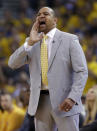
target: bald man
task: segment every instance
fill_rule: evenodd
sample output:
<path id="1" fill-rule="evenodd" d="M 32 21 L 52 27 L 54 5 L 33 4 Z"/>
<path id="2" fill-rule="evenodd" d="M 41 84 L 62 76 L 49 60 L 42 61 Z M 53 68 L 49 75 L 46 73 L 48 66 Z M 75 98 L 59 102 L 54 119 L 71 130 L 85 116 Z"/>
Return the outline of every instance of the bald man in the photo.
<path id="1" fill-rule="evenodd" d="M 32 27 L 29 37 L 26 40 L 23 46 L 22 46 L 18 49 L 11 55 L 8 63 L 11 68 L 15 69 L 20 67 L 25 64 L 29 64 L 30 80 L 31 84 L 30 91 L 30 97 L 28 109 L 28 114 L 33 115 L 31 116 L 35 115 L 36 121 L 36 131 L 53 131 L 54 124 L 58 127 L 58 131 L 79 131 L 79 114 L 81 111 L 82 107 L 81 98 L 84 87 L 85 86 L 88 75 L 87 66 L 84 54 L 81 47 L 77 36 L 69 33 L 63 32 L 57 29 L 56 27 L 57 23 L 57 19 L 54 10 L 48 7 L 44 7 L 39 10 L 39 11 L 37 15 L 36 20 Z"/>

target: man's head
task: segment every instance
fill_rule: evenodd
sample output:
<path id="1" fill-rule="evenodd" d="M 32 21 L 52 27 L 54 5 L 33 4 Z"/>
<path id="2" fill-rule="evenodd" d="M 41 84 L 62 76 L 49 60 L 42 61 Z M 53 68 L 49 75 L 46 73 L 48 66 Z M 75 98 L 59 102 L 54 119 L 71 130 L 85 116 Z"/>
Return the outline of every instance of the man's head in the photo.
<path id="1" fill-rule="evenodd" d="M 48 7 L 44 7 L 40 9 L 37 15 L 36 21 L 37 20 L 38 20 L 39 26 L 39 32 L 42 32 L 47 33 L 48 32 L 55 27 L 56 27 L 57 19 L 55 15 L 55 14 L 54 10 Z"/>
<path id="2" fill-rule="evenodd" d="M 5 93 L 4 93 L 0 95 L 1 106 L 3 110 L 5 110 L 9 111 L 12 107 L 12 99 L 10 95 L 11 94 Z"/>

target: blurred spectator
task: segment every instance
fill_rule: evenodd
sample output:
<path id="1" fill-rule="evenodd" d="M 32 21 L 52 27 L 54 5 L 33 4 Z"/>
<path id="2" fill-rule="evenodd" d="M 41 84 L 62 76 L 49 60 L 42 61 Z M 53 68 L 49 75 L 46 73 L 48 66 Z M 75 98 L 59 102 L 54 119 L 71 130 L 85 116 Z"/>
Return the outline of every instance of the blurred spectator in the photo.
<path id="1" fill-rule="evenodd" d="M 21 88 L 17 101 L 17 105 L 21 108 L 26 112 L 27 111 L 27 107 L 29 102 L 30 90 L 26 85 L 25 86 Z"/>
<path id="2" fill-rule="evenodd" d="M 90 123 L 94 121 L 95 120 L 97 120 L 97 88 L 93 88 L 89 89 L 87 94 L 86 97 L 86 118 L 84 124 L 85 125 Z"/>
<path id="3" fill-rule="evenodd" d="M 2 83 L 6 82 L 6 78 L 4 74 L 2 69 L 4 64 L 4 58 L 2 56 L 0 59 L 0 83 Z"/>
<path id="4" fill-rule="evenodd" d="M 93 54 L 95 57 L 96 62 L 97 60 L 97 33 L 95 33 L 92 37 L 92 44 L 91 42 L 93 50 Z"/>
<path id="5" fill-rule="evenodd" d="M 29 4 L 28 0 L 20 0 L 20 4 L 19 13 L 23 12 L 26 17 L 29 18 L 34 18 L 35 16 L 35 12 L 29 5 Z"/>
<path id="6" fill-rule="evenodd" d="M 20 92 L 18 104 L 20 103 L 22 109 L 26 112 L 27 110 L 27 108 L 29 101 L 30 89 L 26 87 L 25 87 L 23 88 L 22 88 L 21 92 Z M 30 116 L 29 114 L 26 114 L 24 121 L 22 125 L 22 126 L 19 131 L 35 131 L 34 120 L 34 116 Z"/>
<path id="7" fill-rule="evenodd" d="M 88 45 L 88 47 L 86 51 L 86 57 L 88 65 L 88 72 L 89 74 L 88 79 L 86 84 L 86 88 L 84 89 L 84 93 L 87 93 L 87 90 L 91 88 L 91 87 L 97 83 L 97 63 L 95 59 L 95 56 L 93 54 L 93 49 L 91 45 Z"/>
<path id="8" fill-rule="evenodd" d="M 24 119 L 24 115 L 25 115 L 24 111 L 19 108 L 18 107 L 13 105 L 12 100 L 12 99 L 11 95 L 5 92 L 1 94 L 0 97 L 1 102 L 1 106 L 4 111 L 2 118 L 2 123 L 1 121 L 2 124 L 0 126 L 0 131 L 14 131 L 20 128 L 21 125 Z"/>

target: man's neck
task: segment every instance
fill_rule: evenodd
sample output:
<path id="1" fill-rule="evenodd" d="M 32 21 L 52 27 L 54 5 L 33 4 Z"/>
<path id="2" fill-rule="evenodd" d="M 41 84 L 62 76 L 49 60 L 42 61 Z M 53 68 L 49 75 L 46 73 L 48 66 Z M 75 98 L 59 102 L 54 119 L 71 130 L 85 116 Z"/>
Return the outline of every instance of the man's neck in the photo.
<path id="1" fill-rule="evenodd" d="M 46 34 L 55 28 L 57 27 L 55 26 L 53 27 L 47 31 L 44 31 L 44 34 Z"/>

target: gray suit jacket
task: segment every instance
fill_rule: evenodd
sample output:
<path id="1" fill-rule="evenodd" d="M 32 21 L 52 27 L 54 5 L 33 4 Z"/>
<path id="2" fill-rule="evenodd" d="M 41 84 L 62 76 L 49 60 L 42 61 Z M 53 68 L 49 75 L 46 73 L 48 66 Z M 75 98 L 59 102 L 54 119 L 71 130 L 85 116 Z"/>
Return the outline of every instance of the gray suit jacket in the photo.
<path id="1" fill-rule="evenodd" d="M 53 39 L 51 54 L 49 62 L 48 71 L 48 87 L 50 95 L 50 98 L 53 110 L 59 115 L 63 117 L 73 115 L 79 113 L 81 110 L 82 105 L 81 100 L 81 96 L 87 79 L 88 75 L 87 67 L 85 57 L 81 47 L 78 41 L 78 39 L 76 35 L 74 35 L 60 31 L 57 29 Z M 31 84 L 30 91 L 31 89 L 30 96 L 29 104 L 28 108 L 28 112 L 30 115 L 34 115 L 37 109 L 40 94 L 41 84 L 41 74 L 40 55 L 40 43 L 42 42 L 38 42 L 31 47 L 30 51 L 25 51 L 24 45 L 22 46 L 18 49 L 10 56 L 8 64 L 11 68 L 15 69 L 18 68 L 27 63 L 29 64 L 30 80 Z M 73 106 L 73 107 L 69 112 L 65 112 L 59 111 L 59 105 L 63 102 L 65 98 L 70 98 L 74 100 L 77 104 Z"/>

